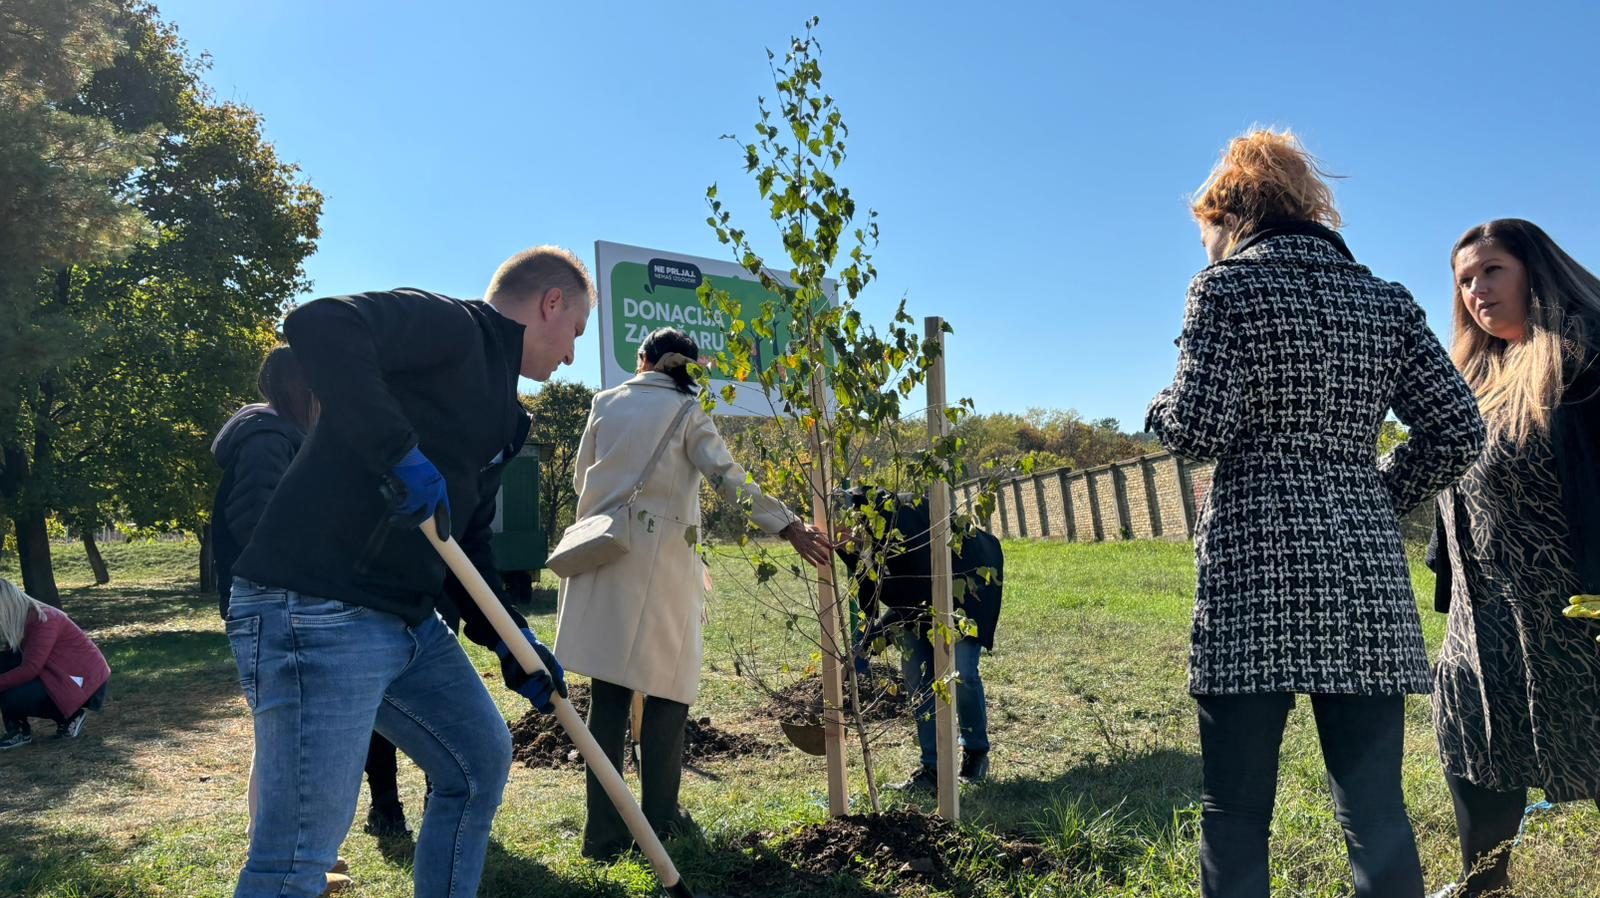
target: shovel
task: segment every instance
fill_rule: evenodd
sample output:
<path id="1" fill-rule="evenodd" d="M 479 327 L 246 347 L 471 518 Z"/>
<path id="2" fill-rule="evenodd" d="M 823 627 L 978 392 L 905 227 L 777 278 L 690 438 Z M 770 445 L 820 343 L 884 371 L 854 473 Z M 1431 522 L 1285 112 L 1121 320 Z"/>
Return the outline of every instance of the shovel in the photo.
<path id="1" fill-rule="evenodd" d="M 622 817 L 635 841 L 642 849 L 666 891 L 675 898 L 694 898 L 694 894 L 685 883 L 648 822 L 620 774 L 611 763 L 569 701 L 558 693 L 551 696 L 556 718 L 571 739 Z M 477 570 L 453 538 L 440 540 L 431 518 L 420 529 L 476 603 L 526 672 L 533 674 L 546 671 L 534 650 Z"/>

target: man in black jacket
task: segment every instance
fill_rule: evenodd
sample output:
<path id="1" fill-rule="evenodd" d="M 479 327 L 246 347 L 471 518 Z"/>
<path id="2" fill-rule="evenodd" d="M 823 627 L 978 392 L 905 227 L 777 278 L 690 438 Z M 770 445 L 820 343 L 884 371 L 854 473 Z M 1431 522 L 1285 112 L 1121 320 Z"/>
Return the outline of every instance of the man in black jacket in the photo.
<path id="1" fill-rule="evenodd" d="M 419 523 L 453 535 L 488 583 L 499 584 L 489 542 L 503 467 L 526 440 L 530 421 L 517 399 L 518 375 L 545 381 L 560 364 L 569 364 L 595 298 L 584 264 L 568 251 L 542 246 L 514 256 L 497 270 L 483 302 L 466 302 L 411 289 L 315 300 L 289 314 L 283 329 L 321 404 L 321 416 L 273 496 L 238 562 L 227 628 L 254 721 L 262 802 L 236 898 L 317 897 L 354 813 L 369 733 L 374 727 L 420 765 L 434 785 L 415 848 L 414 879 L 418 898 L 476 894 L 493 816 L 509 771 L 511 743 L 505 722 L 458 642 L 435 613 L 442 596 L 452 598 L 470 640 L 497 650 L 508 685 L 548 711 L 553 690 L 565 693 L 559 665 L 508 605 L 554 677 L 527 677 L 419 531 Z"/>
<path id="2" fill-rule="evenodd" d="M 900 789 L 935 791 L 937 784 L 936 728 L 933 717 L 932 566 L 930 511 L 925 499 L 857 488 L 840 498 L 869 517 L 854 534 L 836 541 L 836 550 L 856 581 L 858 602 L 870 624 L 861 638 L 859 655 L 867 653 L 879 638 L 893 639 L 901 650 L 903 687 L 913 698 L 921 763 Z M 1002 602 L 1003 554 L 998 540 L 987 532 L 975 531 L 963 537 L 959 549 L 952 548 L 953 605 L 974 629 L 954 640 L 952 651 L 958 678 L 954 687 L 963 755 L 959 773 L 964 782 L 985 780 L 989 770 L 986 700 L 979 665 L 982 649 L 992 650 Z M 881 516 L 883 539 L 872 539 L 874 516 Z"/>

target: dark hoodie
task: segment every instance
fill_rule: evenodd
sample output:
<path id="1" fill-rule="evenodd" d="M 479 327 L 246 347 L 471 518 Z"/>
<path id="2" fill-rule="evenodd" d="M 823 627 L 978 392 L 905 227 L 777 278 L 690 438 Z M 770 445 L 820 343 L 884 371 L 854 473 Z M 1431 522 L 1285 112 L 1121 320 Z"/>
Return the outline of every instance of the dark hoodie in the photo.
<path id="1" fill-rule="evenodd" d="M 885 609 L 884 616 L 873 625 L 872 630 L 916 622 L 919 632 L 925 632 L 931 618 L 932 586 L 931 518 L 927 503 L 904 495 L 894 500 L 887 528 L 900 534 L 899 544 L 884 561 L 877 580 L 869 576 L 867 568 L 858 569 L 862 558 L 842 541 L 835 550 L 852 576 L 857 579 L 857 600 L 869 619 L 876 616 L 880 603 Z M 954 604 L 976 625 L 981 646 L 992 651 L 1001 608 L 1003 584 L 1003 550 L 998 540 L 987 532 L 975 531 L 963 540 L 960 550 L 951 549 Z M 860 486 L 849 494 L 851 503 L 859 508 L 867 502 L 867 494 Z M 890 505 L 885 494 L 879 494 L 880 508 Z"/>
<path id="2" fill-rule="evenodd" d="M 213 554 L 221 613 L 226 620 L 230 596 L 233 565 L 249 541 L 272 495 L 303 441 L 304 433 L 296 424 L 262 403 L 242 407 L 221 429 L 212 445 L 213 455 L 224 473 L 215 499 L 212 516 Z"/>

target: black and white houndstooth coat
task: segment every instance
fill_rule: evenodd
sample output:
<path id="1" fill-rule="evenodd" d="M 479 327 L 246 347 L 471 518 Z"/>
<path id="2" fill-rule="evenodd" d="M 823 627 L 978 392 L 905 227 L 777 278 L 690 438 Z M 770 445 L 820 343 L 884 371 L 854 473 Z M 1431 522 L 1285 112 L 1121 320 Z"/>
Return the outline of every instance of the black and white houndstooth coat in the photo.
<path id="1" fill-rule="evenodd" d="M 1214 480 L 1196 525 L 1197 597 L 1193 623 L 1189 687 L 1194 695 L 1284 692 L 1363 694 L 1427 693 L 1430 687 L 1428 663 L 1397 518 L 1457 479 L 1483 449 L 1486 433 L 1475 400 L 1405 287 L 1379 279 L 1353 259 L 1336 232 L 1306 222 L 1260 232 L 1232 256 L 1199 272 L 1189 287 L 1176 377 L 1150 405 L 1146 425 L 1178 456 L 1218 459 Z M 1375 456 L 1380 427 L 1390 409 L 1410 429 L 1410 438 L 1381 460 Z"/>

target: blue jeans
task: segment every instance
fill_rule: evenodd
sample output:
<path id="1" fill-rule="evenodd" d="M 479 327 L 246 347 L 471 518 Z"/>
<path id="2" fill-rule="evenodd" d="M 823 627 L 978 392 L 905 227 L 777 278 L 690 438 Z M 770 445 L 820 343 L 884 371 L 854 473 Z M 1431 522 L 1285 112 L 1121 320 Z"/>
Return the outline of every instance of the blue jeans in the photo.
<path id="1" fill-rule="evenodd" d="M 417 840 L 414 865 L 416 898 L 468 898 L 477 894 L 493 819 L 509 774 L 511 743 L 508 727 L 453 633 L 435 616 L 412 628 L 393 614 L 235 579 L 226 628 L 255 727 L 255 755 L 261 798 L 247 859 L 234 898 L 317 898 L 353 820 L 371 732 L 375 729 L 418 763 L 434 784 Z"/>
<path id="2" fill-rule="evenodd" d="M 914 710 L 922 765 L 931 768 L 937 767 L 937 729 L 935 717 L 935 697 L 930 687 L 934 681 L 933 660 L 933 645 L 928 635 L 918 636 L 914 629 L 906 628 L 896 637 L 902 656 L 902 676 L 907 693 L 919 700 Z M 959 678 L 953 685 L 956 701 L 961 747 L 974 751 L 988 751 L 990 747 L 987 732 L 987 714 L 983 685 L 979 669 L 982 646 L 975 638 L 963 637 L 954 643 L 954 665 Z"/>

